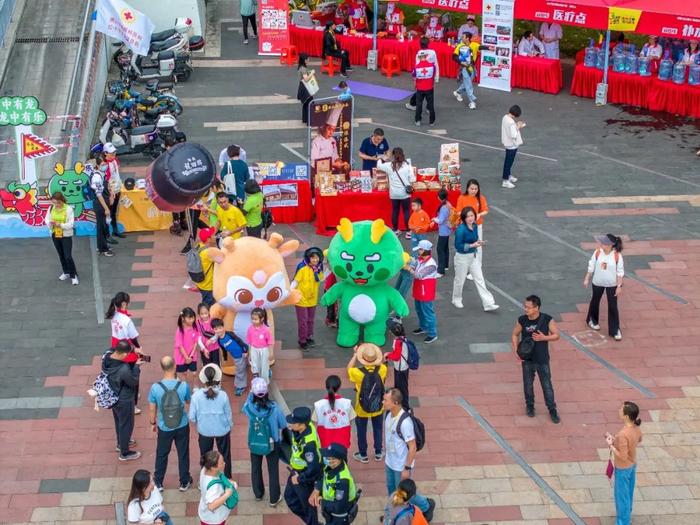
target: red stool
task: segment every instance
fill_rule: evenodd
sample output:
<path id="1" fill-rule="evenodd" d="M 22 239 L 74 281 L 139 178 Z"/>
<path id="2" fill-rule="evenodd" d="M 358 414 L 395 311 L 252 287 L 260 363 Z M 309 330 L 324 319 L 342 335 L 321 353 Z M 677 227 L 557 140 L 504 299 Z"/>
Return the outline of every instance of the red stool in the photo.
<path id="1" fill-rule="evenodd" d="M 340 59 L 334 59 L 335 58 L 330 56 L 326 57 L 324 62 L 323 58 L 320 70 L 323 73 L 327 73 L 331 78 L 336 73 L 340 71 Z"/>
<path id="2" fill-rule="evenodd" d="M 396 54 L 384 54 L 382 58 L 380 71 L 384 74 L 389 78 L 395 73 L 398 77 L 401 71 L 399 59 Z"/>
<path id="3" fill-rule="evenodd" d="M 280 64 L 289 66 L 293 66 L 298 62 L 299 56 L 296 46 L 291 45 L 291 46 L 281 48 Z"/>

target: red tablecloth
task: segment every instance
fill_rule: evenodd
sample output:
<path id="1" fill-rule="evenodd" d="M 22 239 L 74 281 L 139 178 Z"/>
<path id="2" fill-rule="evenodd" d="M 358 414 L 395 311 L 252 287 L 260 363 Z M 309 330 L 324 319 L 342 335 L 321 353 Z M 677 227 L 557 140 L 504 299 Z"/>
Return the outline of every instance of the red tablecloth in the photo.
<path id="1" fill-rule="evenodd" d="M 317 190 L 315 199 L 316 217 L 316 234 L 330 236 L 334 234 L 341 218 L 345 217 L 352 221 L 382 219 L 391 227 L 391 204 L 388 192 L 356 193 L 347 193 L 334 196 L 320 196 Z M 436 191 L 419 191 L 413 193 L 412 197 L 420 197 L 423 202 L 423 208 L 431 218 L 435 216 L 439 202 Z M 460 193 L 459 191 L 449 191 L 449 201 L 455 205 Z M 400 217 L 399 224 L 403 225 L 403 219 Z"/>
<path id="2" fill-rule="evenodd" d="M 313 211 L 310 185 L 309 181 L 303 180 L 263 180 L 263 186 L 284 183 L 296 183 L 298 190 L 298 206 L 294 207 L 270 207 L 275 224 L 287 224 L 301 222 L 310 222 L 313 217 Z"/>
<path id="3" fill-rule="evenodd" d="M 643 77 L 639 75 L 634 75 L 609 71 L 608 78 L 608 99 L 609 103 L 627 104 L 657 111 L 662 111 L 687 116 L 700 117 L 700 86 L 679 85 L 669 81 L 661 81 L 655 76 Z M 602 81 L 603 72 L 595 68 L 586 67 L 582 64 L 578 64 L 575 68 L 570 94 L 581 97 L 594 98 L 597 84 Z"/>
<path id="4" fill-rule="evenodd" d="M 557 59 L 553 59 L 538 57 L 516 56 L 513 57 L 513 63 L 511 83 L 512 87 L 529 89 L 546 93 L 555 94 L 559 93 L 563 86 L 561 62 Z"/>

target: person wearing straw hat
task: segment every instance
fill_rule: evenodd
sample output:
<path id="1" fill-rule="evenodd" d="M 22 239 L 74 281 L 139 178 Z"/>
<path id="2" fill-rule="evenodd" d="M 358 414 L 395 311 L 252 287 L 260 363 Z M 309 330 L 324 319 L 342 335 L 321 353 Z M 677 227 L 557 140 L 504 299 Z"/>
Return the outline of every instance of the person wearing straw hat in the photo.
<path id="1" fill-rule="evenodd" d="M 289 510 L 303 520 L 306 525 L 318 525 L 318 514 L 317 508 L 309 504 L 309 499 L 314 489 L 316 481 L 322 475 L 321 468 L 320 441 L 315 426 L 311 421 L 311 410 L 307 407 L 298 407 L 285 417 L 289 428 L 293 434 L 291 455 L 289 460 L 290 472 L 284 493 L 284 498 Z"/>
<path id="2" fill-rule="evenodd" d="M 369 463 L 367 452 L 368 446 L 366 430 L 371 419 L 375 453 L 374 457 L 376 461 L 381 461 L 383 457 L 382 446 L 382 398 L 387 371 L 387 367 L 383 362 L 383 356 L 381 350 L 377 345 L 370 343 L 362 343 L 355 348 L 355 352 L 347 365 L 348 377 L 354 383 L 356 392 L 355 405 L 358 448 L 358 452 L 353 454 L 353 458 L 362 463 Z M 361 366 L 357 366 L 358 361 Z"/>
<path id="3" fill-rule="evenodd" d="M 347 448 L 337 443 L 332 443 L 326 448 L 320 449 L 324 464 L 322 477 L 316 483 L 315 489 L 308 501 L 315 507 L 320 506 L 326 525 L 347 525 L 353 522 L 358 510 L 357 503 L 360 493 L 357 489 L 347 464 Z"/>
<path id="4" fill-rule="evenodd" d="M 199 374 L 199 379 L 205 388 L 196 389 L 192 397 L 189 410 L 189 419 L 197 426 L 199 450 L 201 456 L 214 449 L 215 442 L 219 453 L 223 456 L 225 464 L 225 474 L 228 479 L 232 477 L 230 435 L 233 424 L 231 407 L 227 393 L 221 387 L 222 371 L 218 365 L 211 363 L 203 367 Z"/>

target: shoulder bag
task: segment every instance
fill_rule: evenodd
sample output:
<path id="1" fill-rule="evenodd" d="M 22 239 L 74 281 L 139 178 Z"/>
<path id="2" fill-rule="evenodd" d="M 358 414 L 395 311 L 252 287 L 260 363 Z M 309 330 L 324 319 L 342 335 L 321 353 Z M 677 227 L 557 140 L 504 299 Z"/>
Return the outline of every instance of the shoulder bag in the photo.
<path id="1" fill-rule="evenodd" d="M 393 171 L 395 172 L 398 177 L 400 181 L 404 186 L 406 193 L 410 195 L 411 194 L 415 191 L 412 185 L 405 182 L 399 173 L 400 172 L 392 167 Z"/>
<path id="2" fill-rule="evenodd" d="M 534 348 L 536 343 L 532 337 L 523 337 L 519 343 L 516 352 L 518 357 L 524 361 L 531 361 Z M 541 315 L 535 328 L 535 332 L 539 330 L 543 315 Z"/>
<path id="3" fill-rule="evenodd" d="M 310 73 L 308 76 L 308 80 L 301 80 L 302 83 L 310 96 L 315 95 L 320 89 L 316 78 L 314 74 Z"/>

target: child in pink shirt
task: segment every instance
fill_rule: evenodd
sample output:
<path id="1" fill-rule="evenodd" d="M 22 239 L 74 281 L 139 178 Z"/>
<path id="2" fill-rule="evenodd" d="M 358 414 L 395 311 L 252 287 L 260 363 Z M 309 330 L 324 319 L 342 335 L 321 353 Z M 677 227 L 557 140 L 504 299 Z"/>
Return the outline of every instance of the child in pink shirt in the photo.
<path id="1" fill-rule="evenodd" d="M 211 326 L 211 320 L 209 306 L 204 303 L 198 304 L 198 318 L 195 325 L 200 335 L 198 342 L 199 349 L 202 360 L 203 366 L 210 363 L 215 363 L 218 367 L 220 364 L 220 359 L 219 346 L 215 336 L 214 330 Z"/>
<path id="2" fill-rule="evenodd" d="M 174 348 L 174 359 L 176 366 L 176 371 L 180 380 L 188 382 L 192 386 L 197 368 L 197 354 L 198 356 L 197 344 L 200 334 L 195 326 L 196 316 L 194 311 L 188 307 L 184 307 L 178 318 L 178 329 L 176 330 Z"/>
<path id="3" fill-rule="evenodd" d="M 267 318 L 265 310 L 260 308 L 254 308 L 251 313 L 251 325 L 248 329 L 246 337 L 246 342 L 251 347 L 248 354 L 251 368 L 254 376 L 260 377 L 269 383 L 271 373 L 269 365 L 274 343 L 270 328 L 267 323 Z"/>

